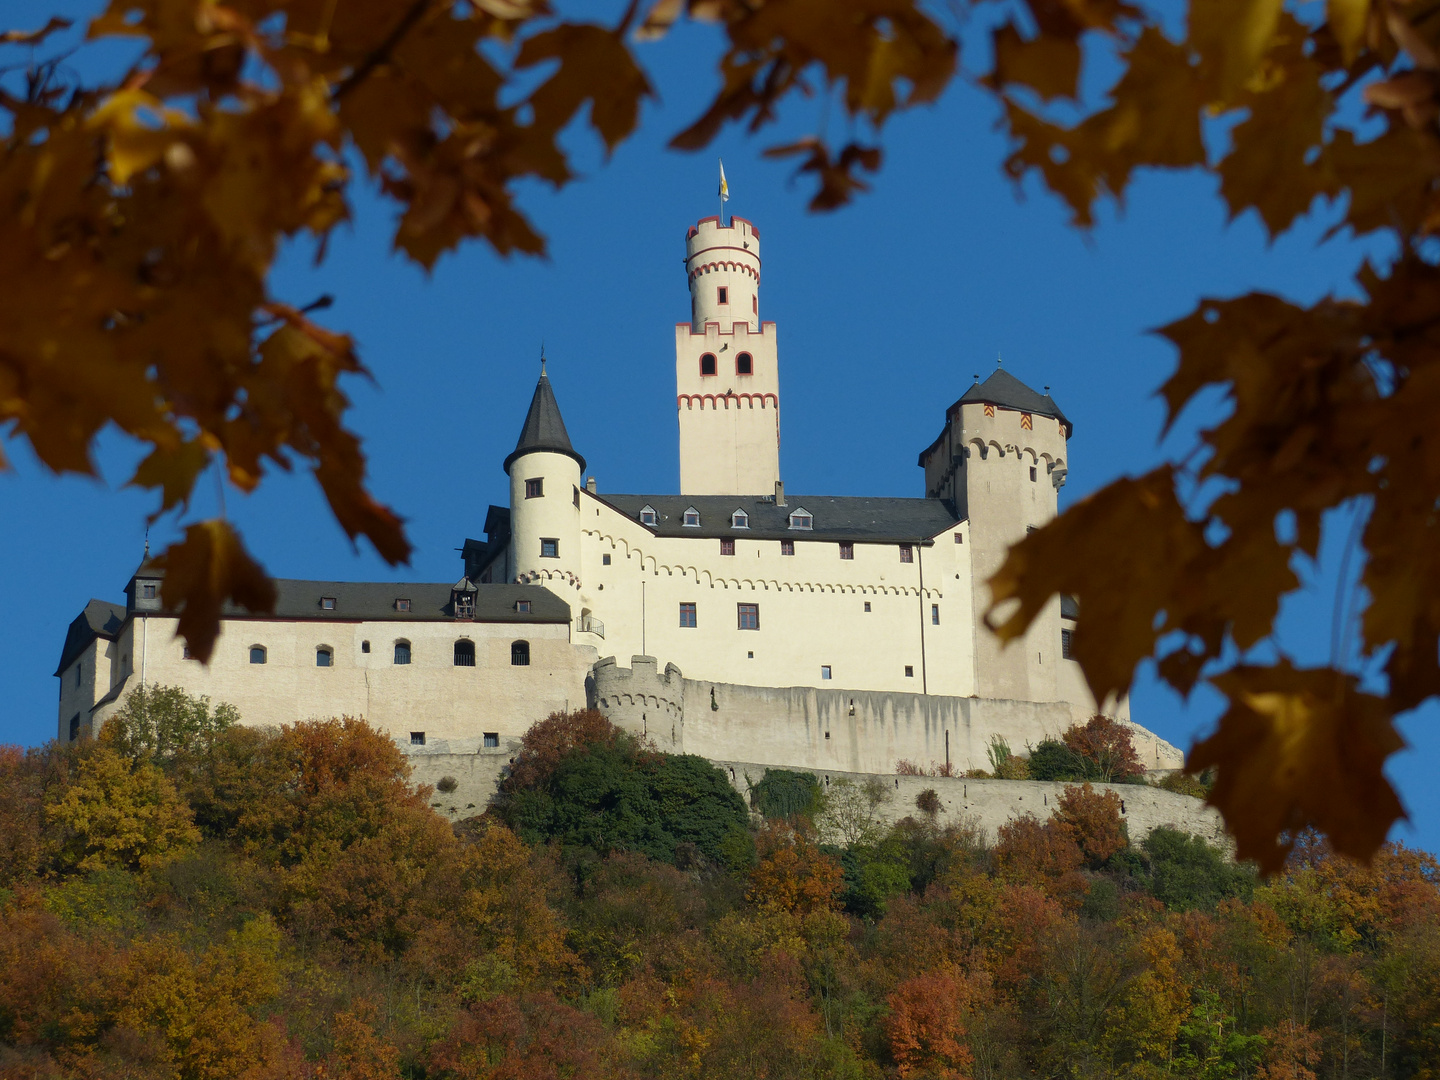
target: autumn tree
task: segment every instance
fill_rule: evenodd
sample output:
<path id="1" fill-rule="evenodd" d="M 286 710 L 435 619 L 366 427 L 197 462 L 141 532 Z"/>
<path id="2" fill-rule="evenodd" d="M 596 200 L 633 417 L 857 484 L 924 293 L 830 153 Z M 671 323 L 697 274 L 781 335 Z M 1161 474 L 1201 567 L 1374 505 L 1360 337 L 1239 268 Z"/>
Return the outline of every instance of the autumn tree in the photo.
<path id="1" fill-rule="evenodd" d="M 998 875 L 1004 880 L 1036 886 L 1067 905 L 1077 905 L 1085 890 L 1085 882 L 1079 871 L 1084 863 L 1084 856 L 1070 828 L 1051 818 L 1042 823 L 1031 814 L 1011 819 L 999 828 L 994 853 Z"/>
<path id="2" fill-rule="evenodd" d="M 936 970 L 911 977 L 900 984 L 886 1000 L 890 1011 L 884 1025 L 889 1051 L 896 1064 L 896 1075 L 903 1080 L 914 1078 L 933 1078 L 937 1080 L 969 1080 L 974 1059 L 966 1040 L 971 1011 L 985 1000 L 987 988 L 984 979 L 977 979 L 953 970 Z"/>
<path id="3" fill-rule="evenodd" d="M 839 864 L 820 850 L 808 830 L 777 822 L 767 822 L 760 832 L 757 842 L 758 863 L 750 872 L 746 897 L 753 903 L 763 908 L 803 915 L 819 910 L 833 910 L 843 883 L 843 873 Z"/>
<path id="4" fill-rule="evenodd" d="M 140 684 L 126 696 L 123 703 L 103 726 L 99 737 L 122 754 L 133 759 L 148 757 L 160 763 L 170 763 L 180 756 L 202 755 L 209 749 L 218 734 L 239 722 L 239 712 L 233 705 L 222 703 L 212 709 L 209 697 L 191 695 L 180 687 Z"/>
<path id="5" fill-rule="evenodd" d="M 1064 733 L 1063 740 L 1065 745 L 1086 762 L 1092 779 L 1104 783 L 1123 782 L 1142 775 L 1145 770 L 1134 749 L 1130 731 L 1126 726 L 1109 717 L 1097 714 L 1083 725 L 1073 725 Z"/>
<path id="6" fill-rule="evenodd" d="M 1127 831 L 1121 816 L 1121 800 L 1114 791 L 1097 792 L 1088 782 L 1079 786 L 1067 786 L 1059 798 L 1053 818 L 1065 827 L 1083 854 L 1088 865 L 1093 869 L 1103 866 L 1111 857 L 1129 846 Z"/>

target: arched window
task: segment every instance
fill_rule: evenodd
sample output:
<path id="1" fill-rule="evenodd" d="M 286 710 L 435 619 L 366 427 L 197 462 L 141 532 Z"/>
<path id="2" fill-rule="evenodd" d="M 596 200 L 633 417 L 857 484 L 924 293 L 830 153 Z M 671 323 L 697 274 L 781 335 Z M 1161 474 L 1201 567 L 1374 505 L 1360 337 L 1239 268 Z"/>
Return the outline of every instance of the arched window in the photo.
<path id="1" fill-rule="evenodd" d="M 473 641 L 462 639 L 454 642 L 454 666 L 475 667 L 475 646 Z"/>
<path id="2" fill-rule="evenodd" d="M 717 359 L 715 354 L 707 352 L 700 357 L 700 374 L 703 376 L 713 376 L 717 374 Z"/>
<path id="3" fill-rule="evenodd" d="M 411 663 L 411 644 L 403 639 L 395 641 L 394 650 L 394 663 L 397 665 L 407 665 Z"/>
<path id="4" fill-rule="evenodd" d="M 316 667 L 329 667 L 333 666 L 333 650 L 328 646 L 323 645 L 316 648 Z"/>
<path id="5" fill-rule="evenodd" d="M 753 374 L 753 362 L 752 355 L 748 352 L 740 352 L 736 358 L 736 371 L 737 375 L 749 375 Z"/>
<path id="6" fill-rule="evenodd" d="M 267 652 L 265 647 L 260 645 L 254 645 L 250 648 L 249 659 L 251 664 L 267 664 Z"/>
<path id="7" fill-rule="evenodd" d="M 530 662 L 530 647 L 528 642 L 523 640 L 512 641 L 511 652 L 511 662 L 513 666 L 528 666 Z"/>

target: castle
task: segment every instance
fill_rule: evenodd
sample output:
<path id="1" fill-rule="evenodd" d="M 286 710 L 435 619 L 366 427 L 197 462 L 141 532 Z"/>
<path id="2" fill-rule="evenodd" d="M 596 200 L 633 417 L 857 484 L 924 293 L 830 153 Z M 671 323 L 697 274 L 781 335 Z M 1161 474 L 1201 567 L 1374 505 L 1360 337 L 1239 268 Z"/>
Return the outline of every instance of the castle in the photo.
<path id="1" fill-rule="evenodd" d="M 281 580 L 273 614 L 228 610 L 209 666 L 190 661 L 161 598 L 159 570 L 143 564 L 127 585 L 124 605 L 93 599 L 70 626 L 60 660 L 59 738 L 93 735 L 138 684 L 176 685 L 236 705 L 246 723 L 270 725 L 339 714 L 363 715 L 414 755 L 471 755 L 487 775 L 501 769 L 529 725 L 555 710 L 591 704 L 660 747 L 728 762 L 893 774 L 900 760 L 984 768 L 992 736 L 1020 749 L 1098 711 L 1068 647 L 1078 613 L 1068 600 L 1054 598 L 1023 638 L 1004 649 L 983 622 L 990 577 L 1012 543 L 1055 516 L 1072 426 L 1055 402 L 999 368 L 945 409 L 938 436 L 918 454 L 924 489 L 921 497 L 842 497 L 786 492 L 779 466 L 780 392 L 777 326 L 760 318 L 761 234 L 750 221 L 711 217 L 688 229 L 685 242 L 691 318 L 676 326 L 676 401 L 680 439 L 679 494 L 614 494 L 600 491 L 569 436 L 544 365 L 514 450 L 504 461 L 510 505 L 489 507 L 481 539 L 465 540 L 459 581 L 404 584 Z M 1132 724 L 1137 750 L 1149 768 L 1178 768 L 1178 749 Z M 1128 723 L 1124 701 L 1102 704 Z"/>

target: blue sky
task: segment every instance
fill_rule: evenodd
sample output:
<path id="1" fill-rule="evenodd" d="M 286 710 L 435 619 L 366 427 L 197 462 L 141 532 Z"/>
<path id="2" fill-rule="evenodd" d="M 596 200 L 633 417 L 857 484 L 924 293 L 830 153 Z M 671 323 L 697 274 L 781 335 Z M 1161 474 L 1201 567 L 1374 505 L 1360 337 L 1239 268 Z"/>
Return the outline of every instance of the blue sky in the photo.
<path id="1" fill-rule="evenodd" d="M 508 499 L 501 461 L 513 445 L 534 385 L 541 341 L 570 434 L 604 492 L 674 491 L 678 483 L 672 327 L 689 316 L 682 243 L 687 225 L 716 211 L 716 154 L 723 154 L 733 196 L 727 210 L 756 222 L 763 239 L 762 318 L 779 323 L 783 476 L 795 493 L 923 495 L 916 455 L 940 430 L 944 408 L 997 362 L 1037 389 L 1046 385 L 1075 425 L 1064 504 L 1121 475 L 1142 472 L 1182 446 L 1215 401 L 1200 406 L 1163 446 L 1157 442 L 1163 412 L 1154 391 L 1174 367 L 1174 350 L 1149 331 L 1188 312 L 1200 298 L 1264 289 L 1302 301 L 1345 291 L 1364 248 L 1345 239 L 1318 242 L 1329 220 L 1322 214 L 1272 246 L 1252 215 L 1229 224 L 1214 181 L 1194 173 L 1143 175 L 1121 213 L 1107 207 L 1089 235 L 1070 229 L 1063 205 L 1033 184 L 1018 192 L 999 169 L 1007 150 L 991 100 L 959 79 L 937 105 L 894 120 L 885 133 L 886 164 L 871 193 L 835 214 L 807 213 L 808 186 L 791 182 L 789 165 L 760 159 L 761 143 L 729 130 L 711 151 L 686 155 L 665 150 L 666 139 L 695 116 L 714 87 L 718 38 L 705 28 L 689 28 L 642 52 L 662 100 L 645 108 L 641 132 L 607 161 L 583 130 L 572 139 L 584 179 L 559 193 L 527 186 L 522 202 L 551 243 L 547 260 L 500 259 L 478 242 L 443 259 L 430 275 L 390 251 L 394 212 L 363 179 L 353 189 L 354 224 L 339 230 L 319 271 L 305 242 L 286 253 L 275 279 L 276 294 L 298 304 L 333 293 L 326 323 L 354 334 L 375 382 L 352 381 L 352 424 L 367 440 L 375 492 L 405 516 L 416 550 L 411 568 L 389 569 L 368 548 L 352 549 L 307 476 L 274 475 L 250 498 L 230 492 L 226 508 L 258 558 L 278 577 L 449 581 L 460 572 L 457 547 L 480 532 L 487 504 Z M 110 435 L 96 447 L 104 481 L 48 476 L 19 442 L 3 444 L 16 469 L 0 476 L 0 557 L 8 587 L 0 591 L 0 655 L 8 691 L 0 703 L 0 741 L 36 744 L 54 735 L 58 687 L 52 675 L 67 625 L 91 596 L 116 600 L 141 556 L 152 496 L 120 487 L 137 458 L 135 448 Z M 1413 746 L 1390 769 L 1414 820 L 1394 834 L 1416 846 L 1440 849 L 1440 799 L 1423 766 L 1440 748 L 1433 707 L 1401 724 Z M 1280 639 L 1301 664 L 1328 657 L 1338 557 L 1327 548 L 1309 590 L 1282 611 Z M 1218 700 L 1201 692 L 1187 706 L 1142 671 L 1131 706 L 1136 720 L 1183 746 L 1214 724 Z M 4 7 L 8 26 L 40 25 L 56 9 L 85 15 L 96 3 L 13 0 Z M 775 140 L 816 130 L 826 110 L 814 100 L 791 107 Z M 177 534 L 177 521 L 166 518 L 151 533 L 157 547 Z M 215 510 L 208 485 L 192 508 L 197 517 Z M 830 108 L 831 135 L 844 135 Z"/>

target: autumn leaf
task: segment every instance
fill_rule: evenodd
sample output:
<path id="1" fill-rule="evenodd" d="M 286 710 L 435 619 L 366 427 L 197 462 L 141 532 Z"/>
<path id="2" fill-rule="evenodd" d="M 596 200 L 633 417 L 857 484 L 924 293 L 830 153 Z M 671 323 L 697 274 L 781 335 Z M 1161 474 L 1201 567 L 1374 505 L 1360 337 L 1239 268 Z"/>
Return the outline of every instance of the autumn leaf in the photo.
<path id="1" fill-rule="evenodd" d="M 214 519 L 189 526 L 182 541 L 168 548 L 155 562 L 165 572 L 161 593 L 165 606 L 179 611 L 177 634 L 184 637 L 193 657 L 207 664 L 219 630 L 219 620 L 224 607 L 231 603 L 255 614 L 273 611 L 277 592 L 261 566 L 248 555 L 236 531 L 226 522 Z"/>
<path id="2" fill-rule="evenodd" d="M 1403 747 L 1384 699 L 1359 690 L 1357 680 L 1329 669 L 1297 669 L 1284 661 L 1270 667 L 1238 666 L 1210 680 L 1230 701 L 1215 734 L 1193 747 L 1186 764 L 1189 771 L 1218 770 L 1209 801 L 1223 812 L 1241 859 L 1254 859 L 1267 874 L 1279 871 L 1292 847 L 1296 834 L 1311 826 L 1327 834 L 1336 851 L 1367 862 L 1404 809 L 1382 770 L 1388 756 Z"/>

